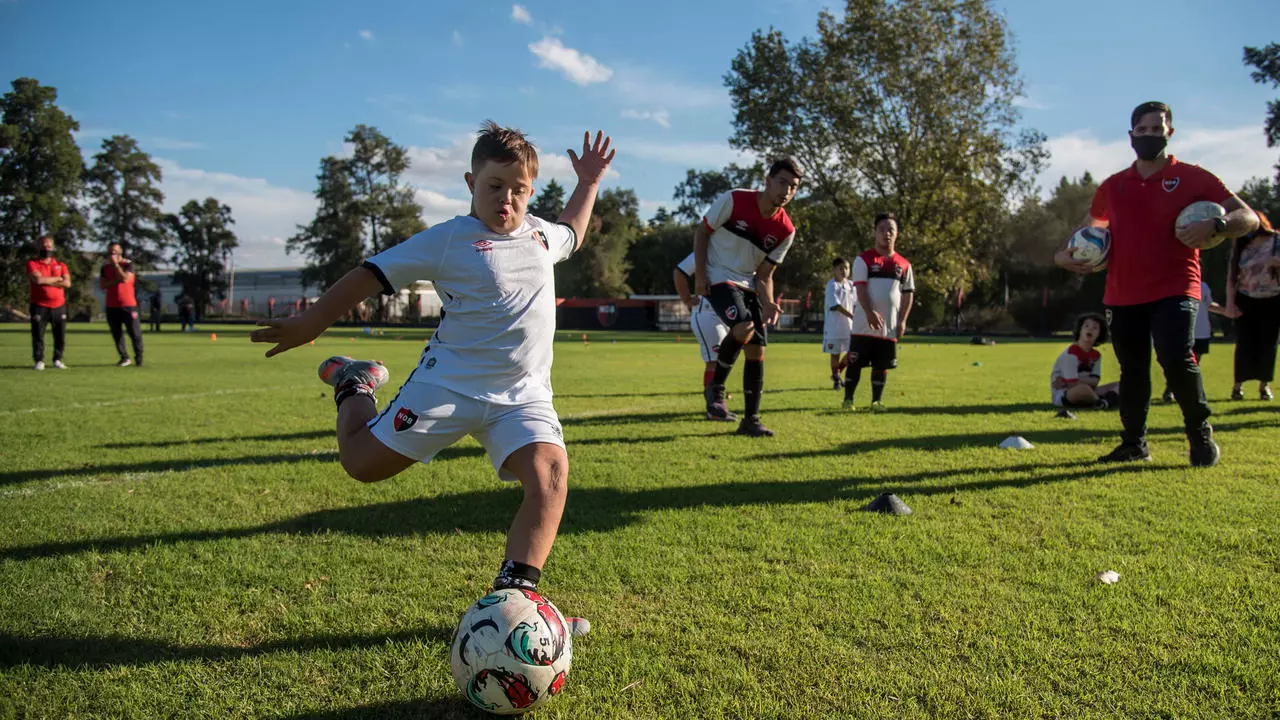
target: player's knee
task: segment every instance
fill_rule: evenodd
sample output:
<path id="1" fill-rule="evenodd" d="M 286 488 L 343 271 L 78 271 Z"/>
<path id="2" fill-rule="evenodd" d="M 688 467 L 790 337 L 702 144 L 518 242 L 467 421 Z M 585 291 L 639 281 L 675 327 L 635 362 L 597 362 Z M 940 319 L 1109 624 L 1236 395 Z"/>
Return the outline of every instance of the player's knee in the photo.
<path id="1" fill-rule="evenodd" d="M 521 479 L 526 493 L 533 492 L 545 498 L 562 498 L 567 495 L 568 459 L 562 452 L 558 453 L 547 452 L 536 454 L 533 463 L 533 472 L 526 478 Z"/>
<path id="2" fill-rule="evenodd" d="M 750 340 L 754 334 L 754 330 L 753 325 L 749 322 L 743 322 L 733 327 L 733 334 L 735 338 L 739 343 L 744 344 Z"/>
<path id="3" fill-rule="evenodd" d="M 339 461 L 345 472 L 352 478 L 363 483 L 372 483 L 382 481 L 396 473 L 390 472 L 365 454 L 354 452 L 340 452 Z"/>

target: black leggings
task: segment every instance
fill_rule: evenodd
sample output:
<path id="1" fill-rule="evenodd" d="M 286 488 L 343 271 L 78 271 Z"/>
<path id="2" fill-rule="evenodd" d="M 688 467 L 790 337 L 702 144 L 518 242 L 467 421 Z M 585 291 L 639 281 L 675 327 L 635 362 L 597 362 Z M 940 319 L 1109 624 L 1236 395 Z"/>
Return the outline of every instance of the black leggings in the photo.
<path id="1" fill-rule="evenodd" d="M 1168 388 L 1173 392 L 1182 412 L 1187 433 L 1195 432 L 1212 414 L 1204 392 L 1200 371 L 1193 354 L 1194 326 L 1200 301 L 1185 296 L 1175 296 L 1140 305 L 1108 307 L 1107 316 L 1113 345 L 1120 367 L 1120 397 L 1119 410 L 1124 430 L 1122 438 L 1125 443 L 1144 442 L 1152 388 L 1150 372 L 1151 351 L 1154 346 L 1158 362 L 1163 368 Z"/>
<path id="2" fill-rule="evenodd" d="M 124 339 L 124 334 L 126 327 L 129 333 L 136 363 L 141 364 L 143 360 L 143 341 L 138 310 L 134 307 L 120 307 L 118 308 L 107 308 L 107 318 L 111 333 L 118 353 L 122 361 L 128 359 Z"/>
<path id="3" fill-rule="evenodd" d="M 1252 298 L 1241 293 L 1236 294 L 1236 304 L 1242 315 L 1236 320 L 1236 343 L 1234 359 L 1234 380 L 1238 384 L 1251 379 L 1267 383 L 1273 380 L 1277 354 L 1277 343 L 1280 338 L 1280 296 L 1263 299 Z"/>
<path id="4" fill-rule="evenodd" d="M 44 358 L 44 330 L 46 323 L 52 326 L 54 341 L 53 361 L 58 361 L 62 360 L 65 347 L 66 323 L 66 316 L 65 305 L 57 308 L 52 308 L 30 305 L 30 320 L 33 354 L 33 361 L 42 362 Z"/>

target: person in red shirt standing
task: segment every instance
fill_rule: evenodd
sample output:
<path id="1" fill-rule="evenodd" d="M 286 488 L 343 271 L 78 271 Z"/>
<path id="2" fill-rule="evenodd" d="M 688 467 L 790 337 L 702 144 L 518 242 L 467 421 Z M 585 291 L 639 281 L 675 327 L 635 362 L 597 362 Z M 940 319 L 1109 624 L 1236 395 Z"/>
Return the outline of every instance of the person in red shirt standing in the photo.
<path id="1" fill-rule="evenodd" d="M 107 319 L 120 359 L 116 366 L 125 367 L 133 364 L 127 354 L 124 342 L 124 329 L 128 326 L 136 365 L 143 366 L 143 341 L 135 292 L 135 275 L 131 261 L 123 257 L 123 249 L 119 243 L 112 243 L 109 247 L 109 262 L 103 266 L 100 278 L 100 285 L 106 296 Z"/>
<path id="2" fill-rule="evenodd" d="M 47 235 L 40 238 L 41 254 L 39 259 L 27 261 L 27 270 L 30 286 L 30 318 L 34 365 L 34 370 L 44 370 L 44 330 L 46 323 L 52 325 L 54 340 L 53 368 L 67 369 L 62 359 L 65 347 L 66 314 L 65 305 L 65 290 L 71 286 L 69 270 L 66 264 L 54 258 L 54 239 Z"/>
<path id="3" fill-rule="evenodd" d="M 1249 233 L 1259 225 L 1255 214 L 1211 173 L 1165 153 L 1166 143 L 1173 133 L 1171 110 L 1163 103 L 1147 101 L 1132 111 L 1130 137 L 1137 159 L 1132 166 L 1106 179 L 1097 190 L 1084 224 L 1109 228 L 1111 236 L 1104 301 L 1113 346 L 1120 368 L 1120 414 L 1123 427 L 1122 442 L 1115 450 L 1100 458 L 1100 462 L 1149 461 L 1146 426 L 1151 394 L 1150 357 L 1153 344 L 1167 382 L 1182 410 L 1192 466 L 1213 466 L 1221 456 L 1208 420 L 1211 413 L 1193 352 L 1195 321 L 1201 299 L 1199 249 L 1217 235 L 1236 237 Z M 1185 207 L 1196 201 L 1212 201 L 1225 207 L 1228 215 L 1175 228 L 1177 217 Z M 1079 274 L 1092 271 L 1065 249 L 1055 255 L 1056 264 Z"/>

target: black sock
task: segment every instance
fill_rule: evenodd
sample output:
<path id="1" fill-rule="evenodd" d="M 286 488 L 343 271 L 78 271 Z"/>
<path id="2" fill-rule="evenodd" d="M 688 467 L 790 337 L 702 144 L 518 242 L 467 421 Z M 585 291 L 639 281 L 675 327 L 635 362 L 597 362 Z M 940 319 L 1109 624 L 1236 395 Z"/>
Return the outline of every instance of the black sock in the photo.
<path id="1" fill-rule="evenodd" d="M 355 382 L 347 382 L 335 388 L 334 394 L 335 406 L 340 407 L 343 402 L 351 397 L 358 395 L 365 396 L 376 403 L 374 391 L 369 385 Z"/>
<path id="2" fill-rule="evenodd" d="M 857 385 L 860 381 L 862 368 L 851 364 L 846 368 L 845 381 L 845 401 L 852 401 Z"/>
<path id="3" fill-rule="evenodd" d="M 731 371 L 743 346 L 731 333 L 721 342 L 715 372 L 712 381 L 713 385 L 723 385 Z"/>
<path id="4" fill-rule="evenodd" d="M 877 370 L 873 369 L 871 376 L 872 390 L 872 398 L 873 402 L 880 402 L 887 379 L 887 370 Z"/>
<path id="5" fill-rule="evenodd" d="M 535 591 L 541 575 L 540 569 L 518 561 L 504 560 L 498 575 L 493 584 L 494 590 L 509 588 Z"/>
<path id="6" fill-rule="evenodd" d="M 763 368 L 763 360 L 753 360 L 747 359 L 744 364 L 743 382 L 745 409 L 745 416 L 750 417 L 758 416 L 763 386 L 764 373 Z"/>

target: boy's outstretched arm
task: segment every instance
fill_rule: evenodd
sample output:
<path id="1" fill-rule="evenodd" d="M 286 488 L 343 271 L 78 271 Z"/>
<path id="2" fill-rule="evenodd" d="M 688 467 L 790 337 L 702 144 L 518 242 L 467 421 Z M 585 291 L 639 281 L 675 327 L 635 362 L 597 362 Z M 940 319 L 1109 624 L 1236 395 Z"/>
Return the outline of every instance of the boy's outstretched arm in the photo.
<path id="1" fill-rule="evenodd" d="M 575 251 L 580 247 L 585 237 L 595 202 L 599 185 L 616 151 L 610 149 L 611 138 L 603 135 L 599 130 L 592 145 L 589 132 L 584 132 L 584 138 L 581 158 L 571 149 L 567 151 L 578 179 L 578 183 L 565 205 L 564 209 L 559 217 L 559 221 L 568 225 L 574 230 L 577 240 Z"/>
<path id="2" fill-rule="evenodd" d="M 259 343 L 275 343 L 274 347 L 266 352 L 266 357 L 271 357 L 315 339 L 326 329 L 366 298 L 378 294 L 383 288 L 382 283 L 373 272 L 363 267 L 359 267 L 350 271 L 304 312 L 300 315 L 274 320 L 259 321 L 261 328 L 251 333 L 251 341 Z"/>

